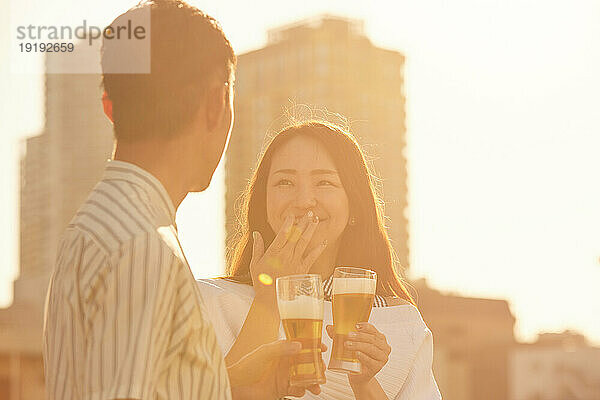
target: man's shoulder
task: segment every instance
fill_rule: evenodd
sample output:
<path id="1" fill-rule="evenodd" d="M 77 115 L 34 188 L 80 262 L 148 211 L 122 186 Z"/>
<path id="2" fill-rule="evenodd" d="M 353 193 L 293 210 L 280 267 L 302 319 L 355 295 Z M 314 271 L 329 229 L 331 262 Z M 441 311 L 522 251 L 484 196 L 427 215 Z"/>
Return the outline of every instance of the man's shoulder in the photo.
<path id="1" fill-rule="evenodd" d="M 193 282 L 193 277 L 186 275 L 185 260 L 176 249 L 169 245 L 157 231 L 140 232 L 121 242 L 119 247 L 109 248 L 96 236 L 76 226 L 70 226 L 64 233 L 63 242 L 60 248 L 55 269 L 66 271 L 78 270 L 79 284 L 85 283 L 81 288 L 82 297 L 87 304 L 97 296 L 99 284 L 105 289 L 108 281 L 116 279 L 120 281 L 131 280 L 130 291 L 132 287 L 150 287 L 160 287 L 162 282 L 173 282 L 179 286 L 184 280 L 189 279 Z M 121 285 L 120 290 L 125 286 Z"/>
<path id="2" fill-rule="evenodd" d="M 95 227 L 90 227 L 86 224 L 83 224 L 74 219 L 66 228 L 61 235 L 62 243 L 59 250 L 66 250 L 74 246 L 75 242 L 81 242 L 86 250 L 95 248 L 111 256 L 127 253 L 132 250 L 137 253 L 142 254 L 148 251 L 157 251 L 163 254 L 172 254 L 179 257 L 181 251 L 176 238 L 176 233 L 166 232 L 170 227 L 160 227 L 155 229 L 139 230 L 123 236 L 119 241 L 112 242 L 101 236 L 102 232 Z"/>
<path id="3" fill-rule="evenodd" d="M 135 193 L 124 191 L 117 187 L 112 187 L 101 180 L 94 188 L 79 208 L 67 227 L 78 230 L 91 238 L 108 253 L 113 253 L 142 237 L 160 237 L 152 217 L 152 211 Z"/>
<path id="4" fill-rule="evenodd" d="M 177 239 L 177 234 L 172 226 L 166 226 L 154 228 L 139 229 L 124 233 L 120 231 L 118 237 L 107 235 L 107 226 L 95 226 L 87 221 L 77 220 L 82 216 L 78 214 L 67 227 L 63 234 L 63 242 L 62 249 L 69 249 L 77 242 L 83 243 L 87 252 L 95 248 L 111 260 L 118 263 L 118 259 L 126 257 L 133 259 L 145 259 L 146 264 L 155 261 L 166 260 L 170 263 L 178 262 L 184 265 L 185 261 L 182 250 Z M 119 228 L 111 227 L 113 233 Z M 101 219 L 101 214 L 95 216 Z"/>

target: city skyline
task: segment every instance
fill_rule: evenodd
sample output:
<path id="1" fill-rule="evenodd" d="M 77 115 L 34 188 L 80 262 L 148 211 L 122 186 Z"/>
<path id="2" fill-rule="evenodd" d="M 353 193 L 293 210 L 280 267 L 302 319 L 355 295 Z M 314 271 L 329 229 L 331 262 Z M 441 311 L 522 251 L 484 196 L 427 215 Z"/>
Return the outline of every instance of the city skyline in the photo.
<path id="1" fill-rule="evenodd" d="M 588 1 L 569 6 L 562 2 L 547 3 L 540 14 L 540 7 L 527 2 L 522 8 L 508 5 L 475 6 L 472 2 L 459 3 L 450 9 L 438 4 L 440 12 L 431 12 L 422 6 L 401 5 L 395 22 L 378 9 L 351 4 L 310 4 L 301 11 L 293 6 L 287 10 L 274 7 L 268 15 L 251 20 L 257 27 L 250 30 L 244 8 L 234 15 L 223 6 L 192 2 L 218 18 L 239 52 L 258 47 L 266 28 L 276 26 L 275 19 L 290 21 L 324 11 L 364 18 L 368 35 L 376 44 L 402 51 L 407 57 L 407 92 L 412 276 L 427 277 L 434 286 L 466 295 L 508 298 L 518 319 L 519 338 L 532 339 L 539 330 L 557 331 L 570 327 L 584 332 L 600 344 L 600 327 L 593 316 L 600 314 L 600 304 L 593 296 L 600 275 L 598 264 L 599 191 L 593 184 L 599 166 L 595 152 L 600 122 L 595 115 L 594 94 L 600 87 L 596 71 L 600 65 L 600 54 L 587 38 L 598 37 L 598 27 L 591 22 L 599 6 Z M 34 115 L 29 122 L 23 117 L 31 103 L 40 102 L 29 82 L 17 88 L 13 115 L 3 114 L 11 129 L 21 135 L 36 132 Z M 126 7 L 113 3 L 103 11 L 108 17 Z M 409 20 L 430 22 L 421 27 Z M 476 16 L 462 20 L 461 14 Z M 555 26 L 569 27 L 557 32 Z M 17 159 L 12 153 L 5 161 Z M 17 181 L 8 175 L 5 182 Z"/>
<path id="2" fill-rule="evenodd" d="M 386 203 L 395 201 L 397 207 L 386 207 L 387 221 L 401 228 L 399 239 L 392 234 L 401 262 L 407 260 L 407 222 L 403 212 L 406 206 L 406 160 L 400 158 L 405 143 L 404 100 L 402 93 L 404 57 L 399 53 L 373 47 L 362 33 L 360 21 L 328 17 L 304 22 L 272 31 L 275 43 L 266 48 L 239 56 L 238 73 L 245 84 L 237 86 L 237 127 L 234 131 L 227 161 L 227 199 L 237 198 L 240 188 L 231 177 L 241 177 L 242 184 L 265 139 L 260 133 L 267 129 L 258 122 L 267 123 L 277 115 L 282 96 L 297 95 L 307 102 L 339 108 L 343 113 L 360 114 L 362 134 L 358 130 L 360 141 L 379 144 L 369 154 L 382 181 Z M 11 370 L 9 392 L 25 381 L 36 380 L 43 374 L 41 366 L 40 336 L 45 291 L 54 262 L 57 239 L 101 174 L 112 143 L 111 127 L 96 103 L 100 93 L 100 75 L 45 75 L 46 116 L 43 134 L 27 139 L 25 156 L 21 164 L 21 274 L 15 285 L 15 301 L 9 309 L 0 311 L 0 369 L 7 364 L 18 364 L 25 367 Z M 507 301 L 446 295 L 434 290 L 420 280 L 414 282 L 419 309 L 423 319 L 435 334 L 433 369 L 440 389 L 448 399 L 468 400 L 485 396 L 491 400 L 505 400 L 510 386 L 507 359 L 515 345 L 514 334 L 515 321 Z M 41 397 L 43 386 L 29 385 L 18 390 L 27 399 Z M 194 228 L 185 225 L 178 227 L 182 237 L 194 238 Z M 198 270 L 199 260 L 187 253 L 197 276 L 205 276 L 207 270 Z M 304 84 L 299 86 L 289 81 L 300 72 L 304 73 Z M 60 67 L 61 57 L 49 56 L 45 63 Z M 186 213 L 181 211 L 178 220 L 199 222 Z M 214 257 L 223 246 L 221 241 L 209 253 Z M 207 227 L 223 226 L 218 218 Z M 70 157 L 61 156 L 77 148 L 76 154 Z M 205 244 L 186 248 L 206 250 Z M 352 76 L 356 82 L 343 82 Z M 294 112 L 294 118 L 302 118 L 299 112 Z M 373 56 L 360 60 L 366 53 Z M 345 93 L 346 85 L 354 88 Z M 307 105 L 302 110 L 312 113 Z"/>

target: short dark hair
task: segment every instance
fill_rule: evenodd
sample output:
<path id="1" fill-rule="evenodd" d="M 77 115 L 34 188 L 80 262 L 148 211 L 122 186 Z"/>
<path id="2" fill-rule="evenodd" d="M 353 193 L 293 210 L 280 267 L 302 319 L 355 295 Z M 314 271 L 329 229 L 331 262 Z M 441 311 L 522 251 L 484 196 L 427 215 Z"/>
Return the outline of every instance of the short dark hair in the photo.
<path id="1" fill-rule="evenodd" d="M 103 76 L 102 81 L 105 92 L 113 104 L 114 133 L 117 139 L 130 141 L 149 138 L 165 138 L 177 134 L 189 124 L 198 108 L 201 96 L 207 88 L 209 77 L 222 73 L 224 83 L 228 82 L 236 62 L 236 57 L 230 43 L 223 32 L 218 22 L 198 9 L 180 0 L 154 0 L 143 2 L 116 18 L 111 25 L 116 26 L 135 15 L 141 9 L 150 8 L 150 74 L 134 73 L 123 74 L 108 72 L 106 66 L 116 61 L 121 62 L 123 55 L 111 46 L 111 41 L 104 40 L 102 55 Z"/>

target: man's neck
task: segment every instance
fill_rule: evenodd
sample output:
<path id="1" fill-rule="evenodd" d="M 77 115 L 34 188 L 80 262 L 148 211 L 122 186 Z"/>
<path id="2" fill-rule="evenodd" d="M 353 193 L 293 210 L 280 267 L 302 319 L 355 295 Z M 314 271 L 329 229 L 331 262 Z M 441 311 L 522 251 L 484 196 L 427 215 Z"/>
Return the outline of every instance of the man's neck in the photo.
<path id="1" fill-rule="evenodd" d="M 186 174 L 189 169 L 182 166 L 182 158 L 170 148 L 173 145 L 169 143 L 156 143 L 152 142 L 136 143 L 129 143 L 117 142 L 114 149 L 113 158 L 115 160 L 127 162 L 135 165 L 143 169 L 151 174 L 160 181 L 167 192 L 176 210 L 189 191 L 188 184 L 189 178 Z"/>

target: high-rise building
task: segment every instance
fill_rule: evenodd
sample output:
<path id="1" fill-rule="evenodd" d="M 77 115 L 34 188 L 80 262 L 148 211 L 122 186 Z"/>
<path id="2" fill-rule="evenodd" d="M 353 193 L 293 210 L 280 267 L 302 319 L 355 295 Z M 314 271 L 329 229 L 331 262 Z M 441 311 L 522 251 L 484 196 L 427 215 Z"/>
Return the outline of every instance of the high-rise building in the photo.
<path id="1" fill-rule="evenodd" d="M 59 238 L 68 223 L 93 186 L 101 176 L 105 161 L 109 158 L 112 146 L 112 134 L 110 125 L 102 112 L 99 101 L 101 94 L 99 75 L 79 74 L 75 75 L 47 74 L 45 82 L 45 126 L 42 135 L 30 138 L 26 141 L 26 152 L 21 165 L 21 188 L 20 211 L 21 229 L 20 252 L 20 278 L 15 284 L 15 290 L 18 296 L 34 296 L 36 301 L 45 295 L 48 278 L 53 266 Z"/>
<path id="2" fill-rule="evenodd" d="M 537 342 L 517 345 L 511 352 L 509 359 L 509 400 L 561 400 L 565 399 L 584 400 L 600 399 L 600 347 L 591 346 L 582 335 L 572 331 L 565 331 L 561 333 L 545 333 L 538 335 Z"/>
<path id="3" fill-rule="evenodd" d="M 41 134 L 25 140 L 25 152 L 21 160 L 20 200 L 20 275 L 14 286 L 14 303 L 10 308 L 0 311 L 0 399 L 45 399 L 42 359 L 42 335 L 43 307 L 49 279 L 53 269 L 59 238 L 70 220 L 93 186 L 101 177 L 106 159 L 110 156 L 112 145 L 112 130 L 102 111 L 99 100 L 101 96 L 100 75 L 82 74 L 45 74 L 45 125 Z M 45 62 L 60 62 L 60 57 L 49 58 Z"/>
<path id="4" fill-rule="evenodd" d="M 275 133 L 285 122 L 286 109 L 293 115 L 302 118 L 312 115 L 329 118 L 333 122 L 339 122 L 339 118 L 331 113 L 338 113 L 346 118 L 353 133 L 366 151 L 381 185 L 385 205 L 386 225 L 401 264 L 407 268 L 409 263 L 407 205 L 407 170 L 405 153 L 405 100 L 403 90 L 403 74 L 404 58 L 402 53 L 375 47 L 365 35 L 361 21 L 325 16 L 274 29 L 268 33 L 268 42 L 265 47 L 239 56 L 237 69 L 235 111 L 236 118 L 226 161 L 226 226 L 228 239 L 236 232 L 236 216 L 240 195 L 246 186 L 259 154 L 269 135 Z"/>
<path id="5" fill-rule="evenodd" d="M 424 279 L 412 282 L 418 293 L 417 301 L 419 309 L 426 323 L 433 333 L 434 341 L 434 358 L 433 369 L 443 398 L 449 400 L 473 400 L 477 399 L 496 400 L 506 400 L 508 396 L 509 370 L 509 356 L 516 343 L 514 336 L 515 319 L 506 300 L 500 299 L 474 298 L 440 292 L 428 286 Z"/>

